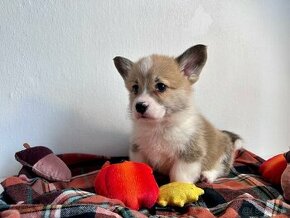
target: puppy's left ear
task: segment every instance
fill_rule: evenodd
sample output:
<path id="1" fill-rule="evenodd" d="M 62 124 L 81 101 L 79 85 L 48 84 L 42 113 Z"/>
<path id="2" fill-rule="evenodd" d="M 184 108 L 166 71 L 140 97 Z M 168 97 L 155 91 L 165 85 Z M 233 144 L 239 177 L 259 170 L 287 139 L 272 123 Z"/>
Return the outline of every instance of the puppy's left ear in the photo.
<path id="1" fill-rule="evenodd" d="M 207 50 L 205 45 L 198 44 L 186 50 L 185 52 L 175 59 L 178 63 L 180 67 L 180 69 L 192 84 L 195 83 L 198 79 L 202 69 L 206 62 L 207 58 Z"/>

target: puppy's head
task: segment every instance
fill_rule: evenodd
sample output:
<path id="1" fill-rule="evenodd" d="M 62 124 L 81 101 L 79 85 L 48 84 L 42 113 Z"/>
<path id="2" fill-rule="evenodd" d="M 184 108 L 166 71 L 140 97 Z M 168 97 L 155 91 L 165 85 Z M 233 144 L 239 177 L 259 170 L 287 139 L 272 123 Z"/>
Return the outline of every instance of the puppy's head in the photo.
<path id="1" fill-rule="evenodd" d="M 171 114 L 187 109 L 191 104 L 191 87 L 198 79 L 201 71 L 206 61 L 207 57 L 206 47 L 203 45 L 197 45 L 190 48 L 176 58 L 157 55 L 153 55 L 143 58 L 136 62 L 133 62 L 128 59 L 119 56 L 114 58 L 114 63 L 117 69 L 123 78 L 126 86 L 130 94 L 130 111 L 134 120 L 159 120 L 171 115 Z"/>

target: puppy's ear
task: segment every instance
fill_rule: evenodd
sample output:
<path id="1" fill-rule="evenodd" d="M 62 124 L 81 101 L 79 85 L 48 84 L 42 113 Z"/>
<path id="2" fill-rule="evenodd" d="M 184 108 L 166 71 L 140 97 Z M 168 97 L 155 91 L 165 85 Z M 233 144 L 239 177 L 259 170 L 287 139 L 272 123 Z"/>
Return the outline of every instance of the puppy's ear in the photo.
<path id="1" fill-rule="evenodd" d="M 127 59 L 123 57 L 118 56 L 113 59 L 115 66 L 117 69 L 119 73 L 120 73 L 124 80 L 126 80 L 128 76 L 128 73 L 131 69 L 133 65 L 133 62 L 128 59 Z"/>
<path id="2" fill-rule="evenodd" d="M 207 58 L 207 50 L 205 45 L 196 45 L 186 50 L 185 52 L 175 59 L 178 63 L 180 67 L 180 69 L 192 84 L 196 82 L 198 79 L 202 69 L 206 62 Z"/>

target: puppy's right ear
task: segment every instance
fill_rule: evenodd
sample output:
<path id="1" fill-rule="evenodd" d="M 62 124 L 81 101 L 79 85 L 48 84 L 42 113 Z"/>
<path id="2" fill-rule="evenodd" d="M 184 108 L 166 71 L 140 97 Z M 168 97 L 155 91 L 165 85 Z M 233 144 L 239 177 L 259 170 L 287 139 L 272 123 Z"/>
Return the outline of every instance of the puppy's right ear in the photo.
<path id="1" fill-rule="evenodd" d="M 118 56 L 113 59 L 115 66 L 120 74 L 122 76 L 124 80 L 126 80 L 128 76 L 128 72 L 132 69 L 133 63 L 133 62 L 128 59 L 123 57 Z"/>

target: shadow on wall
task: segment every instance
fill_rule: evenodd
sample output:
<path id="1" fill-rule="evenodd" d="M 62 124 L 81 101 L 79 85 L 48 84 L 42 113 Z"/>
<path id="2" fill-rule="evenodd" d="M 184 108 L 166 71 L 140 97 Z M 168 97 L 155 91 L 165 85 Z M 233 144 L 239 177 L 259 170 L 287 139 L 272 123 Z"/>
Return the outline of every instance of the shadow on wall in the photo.
<path id="1" fill-rule="evenodd" d="M 33 146 L 40 145 L 46 146 L 53 150 L 56 153 L 61 153 L 78 152 L 112 156 L 127 155 L 129 140 L 129 129 L 117 129 L 115 125 L 111 125 L 114 119 L 113 114 L 109 114 L 105 111 L 100 112 L 96 115 L 86 113 L 82 114 L 72 107 L 49 104 L 48 102 L 38 99 L 31 99 L 24 103 L 19 107 L 15 122 L 12 122 L 12 124 L 10 132 L 14 132 L 20 143 L 27 142 Z M 108 116 L 108 122 L 103 118 Z"/>

